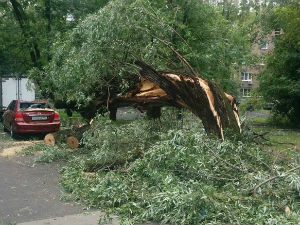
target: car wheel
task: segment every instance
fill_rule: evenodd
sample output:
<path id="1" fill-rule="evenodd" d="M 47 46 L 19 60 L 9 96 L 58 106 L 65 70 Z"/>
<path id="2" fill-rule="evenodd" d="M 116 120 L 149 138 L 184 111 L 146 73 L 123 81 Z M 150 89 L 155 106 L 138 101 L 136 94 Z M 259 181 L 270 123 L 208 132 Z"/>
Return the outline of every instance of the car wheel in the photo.
<path id="1" fill-rule="evenodd" d="M 16 139 L 16 134 L 13 130 L 12 125 L 10 127 L 10 134 L 11 138 Z"/>
<path id="2" fill-rule="evenodd" d="M 3 126 L 3 132 L 8 132 L 7 128 L 4 126 L 4 124 L 2 124 Z"/>

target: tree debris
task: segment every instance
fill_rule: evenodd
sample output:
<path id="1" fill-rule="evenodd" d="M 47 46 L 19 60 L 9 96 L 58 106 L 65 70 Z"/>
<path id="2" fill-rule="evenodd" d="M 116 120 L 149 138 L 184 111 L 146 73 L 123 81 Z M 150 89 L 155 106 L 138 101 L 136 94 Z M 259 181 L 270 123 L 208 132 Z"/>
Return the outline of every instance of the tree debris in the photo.
<path id="1" fill-rule="evenodd" d="M 300 166 L 296 166 L 298 167 L 295 167 L 285 172 L 285 174 L 281 175 L 274 176 L 256 185 L 251 192 L 254 197 L 258 196 L 257 195 L 257 189 L 263 185 L 275 179 L 284 177 L 288 175 L 290 173 L 298 169 L 300 169 Z"/>

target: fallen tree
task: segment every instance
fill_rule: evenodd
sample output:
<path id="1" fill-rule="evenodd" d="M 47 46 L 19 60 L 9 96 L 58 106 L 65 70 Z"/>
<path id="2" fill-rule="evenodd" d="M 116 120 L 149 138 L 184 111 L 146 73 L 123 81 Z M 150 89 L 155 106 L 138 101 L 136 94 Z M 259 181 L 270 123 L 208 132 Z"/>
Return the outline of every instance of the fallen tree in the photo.
<path id="1" fill-rule="evenodd" d="M 236 134 L 240 134 L 241 128 L 236 104 L 234 98 L 230 95 L 223 92 L 219 85 L 213 82 L 207 81 L 196 76 L 187 74 L 164 72 L 159 72 L 149 65 L 141 61 L 136 61 L 136 63 L 141 69 L 140 71 L 141 81 L 135 90 L 130 91 L 128 95 L 115 98 L 111 102 L 109 109 L 112 115 L 115 111 L 113 110 L 121 106 L 132 106 L 145 109 L 147 110 L 154 109 L 158 110 L 161 106 L 169 105 L 186 108 L 190 110 L 201 119 L 207 133 L 218 137 L 224 141 L 225 136 L 224 133 L 225 129 L 229 129 Z"/>

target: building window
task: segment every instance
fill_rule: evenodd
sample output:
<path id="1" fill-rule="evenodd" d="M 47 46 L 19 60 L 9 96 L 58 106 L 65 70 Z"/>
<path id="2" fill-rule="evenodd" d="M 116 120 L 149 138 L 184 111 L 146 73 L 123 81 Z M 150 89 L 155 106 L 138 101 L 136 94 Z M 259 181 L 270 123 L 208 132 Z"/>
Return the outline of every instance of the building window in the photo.
<path id="1" fill-rule="evenodd" d="M 252 74 L 247 72 L 241 72 L 241 80 L 244 81 L 252 81 Z"/>
<path id="2" fill-rule="evenodd" d="M 267 41 L 261 41 L 260 46 L 261 49 L 263 50 L 267 50 L 269 46 Z"/>
<path id="3" fill-rule="evenodd" d="M 67 13 L 66 20 L 66 21 L 71 22 L 75 21 L 74 20 L 74 16 L 70 13 Z"/>
<path id="4" fill-rule="evenodd" d="M 250 93 L 251 89 L 249 88 L 243 88 L 242 87 L 241 92 L 242 97 L 250 97 L 251 96 Z"/>
<path id="5" fill-rule="evenodd" d="M 264 61 L 265 63 L 265 56 L 262 56 L 260 60 L 260 61 L 259 65 L 264 66 L 265 65 Z"/>

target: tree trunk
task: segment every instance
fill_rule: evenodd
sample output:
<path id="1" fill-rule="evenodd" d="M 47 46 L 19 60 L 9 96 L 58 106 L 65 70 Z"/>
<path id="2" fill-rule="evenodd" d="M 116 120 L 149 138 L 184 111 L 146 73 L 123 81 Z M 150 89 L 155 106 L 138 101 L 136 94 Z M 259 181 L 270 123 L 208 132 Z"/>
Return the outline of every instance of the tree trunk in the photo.
<path id="1" fill-rule="evenodd" d="M 78 148 L 84 132 L 88 130 L 90 127 L 90 125 L 84 125 L 84 126 L 76 128 L 58 131 L 59 132 L 51 133 L 47 134 L 44 139 L 44 143 L 50 146 L 54 146 L 56 144 L 60 142 L 66 142 L 70 148 L 75 149 L 73 148 Z"/>
<path id="2" fill-rule="evenodd" d="M 10 0 L 11 3 L 14 11 L 14 13 L 21 29 L 23 35 L 28 46 L 31 59 L 32 62 L 35 67 L 39 67 L 41 66 L 40 59 L 40 53 L 37 42 L 36 42 L 34 37 L 33 39 L 30 35 L 30 32 L 28 24 L 28 19 L 25 14 L 20 3 L 16 0 Z"/>
<path id="3" fill-rule="evenodd" d="M 56 144 L 56 140 L 57 134 L 55 133 L 51 133 L 47 134 L 44 138 L 44 143 L 49 146 L 54 146 Z"/>
<path id="4" fill-rule="evenodd" d="M 109 116 L 110 120 L 115 121 L 116 121 L 117 107 L 111 106 L 113 107 L 109 107 Z"/>
<path id="5" fill-rule="evenodd" d="M 150 66 L 140 60 L 135 63 L 141 68 L 140 75 L 144 78 L 156 84 L 175 102 L 179 105 L 190 110 L 202 120 L 205 129 L 208 134 L 215 135 L 224 141 L 224 133 L 225 129 L 229 129 L 236 134 L 240 134 L 240 128 L 238 119 L 235 115 L 233 108 L 225 94 L 217 84 L 212 82 L 206 81 L 198 77 L 190 75 L 175 74 L 158 72 Z"/>
<path id="6" fill-rule="evenodd" d="M 51 43 L 50 45 L 51 28 L 51 0 L 45 0 L 45 17 L 47 20 L 47 51 L 46 55 L 47 53 L 47 57 L 48 63 L 51 59 L 50 52 L 50 47 Z"/>
<path id="7" fill-rule="evenodd" d="M 88 130 L 90 127 L 90 125 L 84 125 L 84 126 L 77 128 L 72 131 L 73 134 L 72 135 L 68 137 L 66 141 L 68 146 L 73 149 L 75 149 L 79 147 L 81 139 L 82 139 L 84 132 Z"/>
<path id="8" fill-rule="evenodd" d="M 148 109 L 147 110 L 147 117 L 151 119 L 159 119 L 161 115 L 161 108 L 159 107 L 152 107 Z"/>

